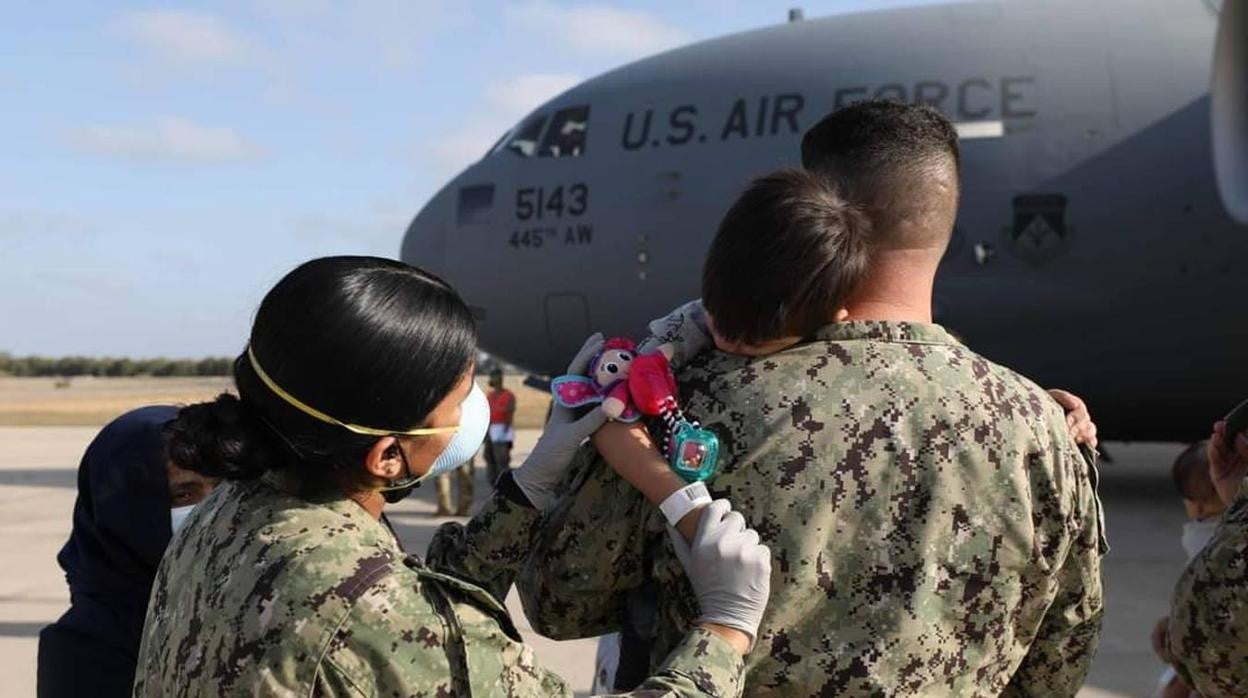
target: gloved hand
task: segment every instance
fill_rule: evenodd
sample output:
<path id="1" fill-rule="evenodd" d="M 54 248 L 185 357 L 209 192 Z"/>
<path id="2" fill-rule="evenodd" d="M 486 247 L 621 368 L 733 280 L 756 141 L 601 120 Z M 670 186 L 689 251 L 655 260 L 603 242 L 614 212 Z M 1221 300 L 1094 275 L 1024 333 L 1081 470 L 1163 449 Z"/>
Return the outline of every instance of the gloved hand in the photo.
<path id="1" fill-rule="evenodd" d="M 711 345 L 712 340 L 707 323 L 707 317 L 700 298 L 681 305 L 663 317 L 651 321 L 648 327 L 652 336 L 643 342 L 639 348 L 639 353 L 647 353 L 657 350 L 663 350 L 673 367 L 677 368 Z"/>
<path id="2" fill-rule="evenodd" d="M 747 527 L 743 515 L 732 510 L 728 500 L 718 499 L 703 508 L 697 532 L 690 545 L 678 531 L 669 527 L 669 534 L 676 553 L 689 578 L 699 602 L 701 614 L 697 622 L 718 624 L 746 632 L 754 641 L 770 594 L 771 553 L 767 547 L 759 543 L 758 533 Z"/>
<path id="3" fill-rule="evenodd" d="M 556 403 L 541 437 L 523 464 L 512 472 L 513 479 L 535 508 L 545 512 L 555 501 L 555 489 L 571 462 L 581 444 L 605 423 L 606 416 L 600 407 L 596 407 L 578 420 L 569 408 L 561 407 Z M 568 374 L 585 374 L 593 358 L 602 348 L 605 339 L 597 332 L 587 340 L 567 369 Z"/>

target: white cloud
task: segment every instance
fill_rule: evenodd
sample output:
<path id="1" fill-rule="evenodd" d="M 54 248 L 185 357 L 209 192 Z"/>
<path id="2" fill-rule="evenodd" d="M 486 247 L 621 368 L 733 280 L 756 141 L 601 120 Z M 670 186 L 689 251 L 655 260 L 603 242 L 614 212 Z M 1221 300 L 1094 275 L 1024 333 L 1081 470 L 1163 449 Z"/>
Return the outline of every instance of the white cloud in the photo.
<path id="1" fill-rule="evenodd" d="M 229 162 L 253 159 L 263 155 L 263 150 L 243 137 L 232 128 L 203 126 L 186 119 L 175 117 L 162 117 L 150 125 L 130 126 L 91 125 L 76 130 L 72 135 L 72 145 L 80 151 L 128 159 L 180 162 Z"/>
<path id="2" fill-rule="evenodd" d="M 525 114 L 580 82 L 581 77 L 570 73 L 526 73 L 504 81 L 491 82 L 485 86 L 482 97 L 483 107 L 474 111 L 474 117 L 460 124 L 429 145 L 426 154 L 440 176 L 451 176 L 482 157 L 495 142 Z"/>
<path id="3" fill-rule="evenodd" d="M 518 76 L 508 81 L 492 83 L 486 86 L 485 95 L 489 103 L 504 115 L 517 118 L 551 98 L 569 89 L 581 80 L 577 75 L 569 73 L 552 74 L 548 73 L 530 73 Z"/>
<path id="4" fill-rule="evenodd" d="M 370 0 L 366 2 L 336 2 L 328 0 L 255 0 L 256 14 L 272 22 L 284 53 L 296 52 L 301 56 L 328 56 L 334 61 L 345 55 L 392 70 L 407 71 L 424 59 L 429 39 L 455 17 L 468 15 L 467 8 L 451 0 Z"/>
<path id="5" fill-rule="evenodd" d="M 128 12 L 116 21 L 115 28 L 119 34 L 152 51 L 162 58 L 186 64 L 207 65 L 226 65 L 246 63 L 257 56 L 258 50 L 246 37 L 232 28 L 222 18 L 209 13 L 191 10 L 152 9 Z"/>
<path id="6" fill-rule="evenodd" d="M 40 280 L 59 287 L 75 289 L 91 296 L 93 302 L 100 302 L 108 296 L 119 294 L 129 294 L 135 290 L 135 285 L 131 279 L 106 269 L 93 269 L 89 265 L 77 263 L 71 267 L 60 267 L 38 271 L 36 275 Z"/>
<path id="7" fill-rule="evenodd" d="M 296 216 L 290 220 L 290 226 L 297 240 L 314 245 L 326 252 L 368 252 L 391 256 L 396 255 L 400 242 L 414 212 L 389 205 L 375 202 L 369 209 L 352 216 L 345 216 L 337 214 L 312 213 Z"/>
<path id="8" fill-rule="evenodd" d="M 456 174 L 468 165 L 479 160 L 511 124 L 501 120 L 486 120 L 478 119 L 459 126 L 443 136 L 438 138 L 428 146 L 427 157 L 436 168 L 439 179 Z"/>
<path id="9" fill-rule="evenodd" d="M 41 239 L 48 236 L 83 235 L 94 232 L 96 226 L 94 221 L 75 214 L 60 211 L 27 209 L 0 209 L 0 239 L 29 237 Z"/>
<path id="10" fill-rule="evenodd" d="M 193 250 L 170 247 L 163 247 L 151 251 L 149 256 L 161 269 L 171 271 L 183 276 L 200 274 L 203 264 L 196 256 Z"/>
<path id="11" fill-rule="evenodd" d="M 333 10 L 333 3 L 329 0 L 255 0 L 254 5 L 260 14 L 287 20 L 300 20 L 310 18 L 326 16 Z"/>
<path id="12" fill-rule="evenodd" d="M 536 0 L 506 8 L 506 18 L 526 31 L 543 35 L 544 39 L 560 43 L 581 54 L 624 59 L 638 58 L 688 43 L 690 37 L 682 30 L 665 23 L 652 14 L 598 4 L 576 5 L 558 4 L 544 0 Z"/>

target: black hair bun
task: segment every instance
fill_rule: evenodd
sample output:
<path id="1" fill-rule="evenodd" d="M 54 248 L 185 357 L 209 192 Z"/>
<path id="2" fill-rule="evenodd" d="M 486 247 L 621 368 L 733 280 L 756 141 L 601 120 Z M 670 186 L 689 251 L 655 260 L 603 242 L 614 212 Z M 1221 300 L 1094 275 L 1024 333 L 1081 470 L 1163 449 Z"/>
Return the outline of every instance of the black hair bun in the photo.
<path id="1" fill-rule="evenodd" d="M 166 426 L 168 456 L 174 465 L 206 476 L 230 479 L 250 479 L 278 466 L 280 462 L 272 446 L 272 435 L 263 421 L 253 414 L 249 407 L 232 394 L 222 393 L 214 401 L 192 404 L 182 408 L 175 419 Z"/>

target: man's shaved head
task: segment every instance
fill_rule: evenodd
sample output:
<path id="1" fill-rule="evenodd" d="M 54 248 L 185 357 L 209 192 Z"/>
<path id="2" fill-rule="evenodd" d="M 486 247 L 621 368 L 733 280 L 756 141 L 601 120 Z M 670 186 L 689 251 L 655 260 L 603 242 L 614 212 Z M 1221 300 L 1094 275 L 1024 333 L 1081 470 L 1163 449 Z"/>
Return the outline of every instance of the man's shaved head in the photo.
<path id="1" fill-rule="evenodd" d="M 928 105 L 911 105 L 879 100 L 859 103 L 834 111 L 806 132 L 801 144 L 803 168 L 833 181 L 848 198 L 864 208 L 872 223 L 874 248 L 881 250 L 945 250 L 952 232 L 958 206 L 960 157 L 956 130 L 944 115 Z"/>

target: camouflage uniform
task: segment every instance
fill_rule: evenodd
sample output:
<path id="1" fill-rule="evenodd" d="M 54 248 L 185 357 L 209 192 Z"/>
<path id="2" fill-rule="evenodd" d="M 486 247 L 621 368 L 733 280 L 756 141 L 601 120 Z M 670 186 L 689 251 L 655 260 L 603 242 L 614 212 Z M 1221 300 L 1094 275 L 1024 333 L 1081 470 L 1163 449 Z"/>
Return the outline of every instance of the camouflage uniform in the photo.
<path id="1" fill-rule="evenodd" d="M 469 525 L 447 524 L 439 529 L 425 562 L 403 553 L 390 531 L 349 499 L 312 503 L 291 495 L 277 477 L 225 484 L 193 514 L 183 534 L 174 539 L 159 569 L 144 631 L 134 695 L 159 697 L 248 695 L 331 696 L 560 696 L 572 694 L 562 679 L 535 666 L 533 652 L 523 644 L 501 600 L 529 549 L 538 513 L 498 494 Z M 739 695 L 742 659 L 725 641 L 706 631 L 693 632 L 679 647 L 661 671 L 644 684 L 648 696 Z"/>
<path id="2" fill-rule="evenodd" d="M 1178 581 L 1172 601 L 1168 638 L 1171 662 L 1185 683 L 1206 698 L 1242 697 L 1248 689 L 1248 496 L 1241 495 L 1227 512 L 1209 544 L 1194 558 Z"/>
<path id="3" fill-rule="evenodd" d="M 1104 547 L 1093 471 L 1069 436 L 1061 408 L 1033 383 L 978 356 L 935 325 L 859 322 L 828 325 L 807 343 L 757 360 L 709 351 L 680 370 L 681 397 L 688 413 L 717 434 L 721 443 L 720 470 L 707 484 L 713 496 L 728 498 L 773 551 L 772 594 L 754 652 L 746 657 L 746 696 L 1003 695 L 1074 696 L 1094 654 L 1103 611 L 1100 560 Z M 573 463 L 562 500 L 552 512 L 518 584 L 527 616 L 539 632 L 557 638 L 590 637 L 615 630 L 636 608 L 630 595 L 648 582 L 659 586 L 651 665 L 673 647 L 699 611 L 665 534 L 662 516 L 588 448 Z"/>

